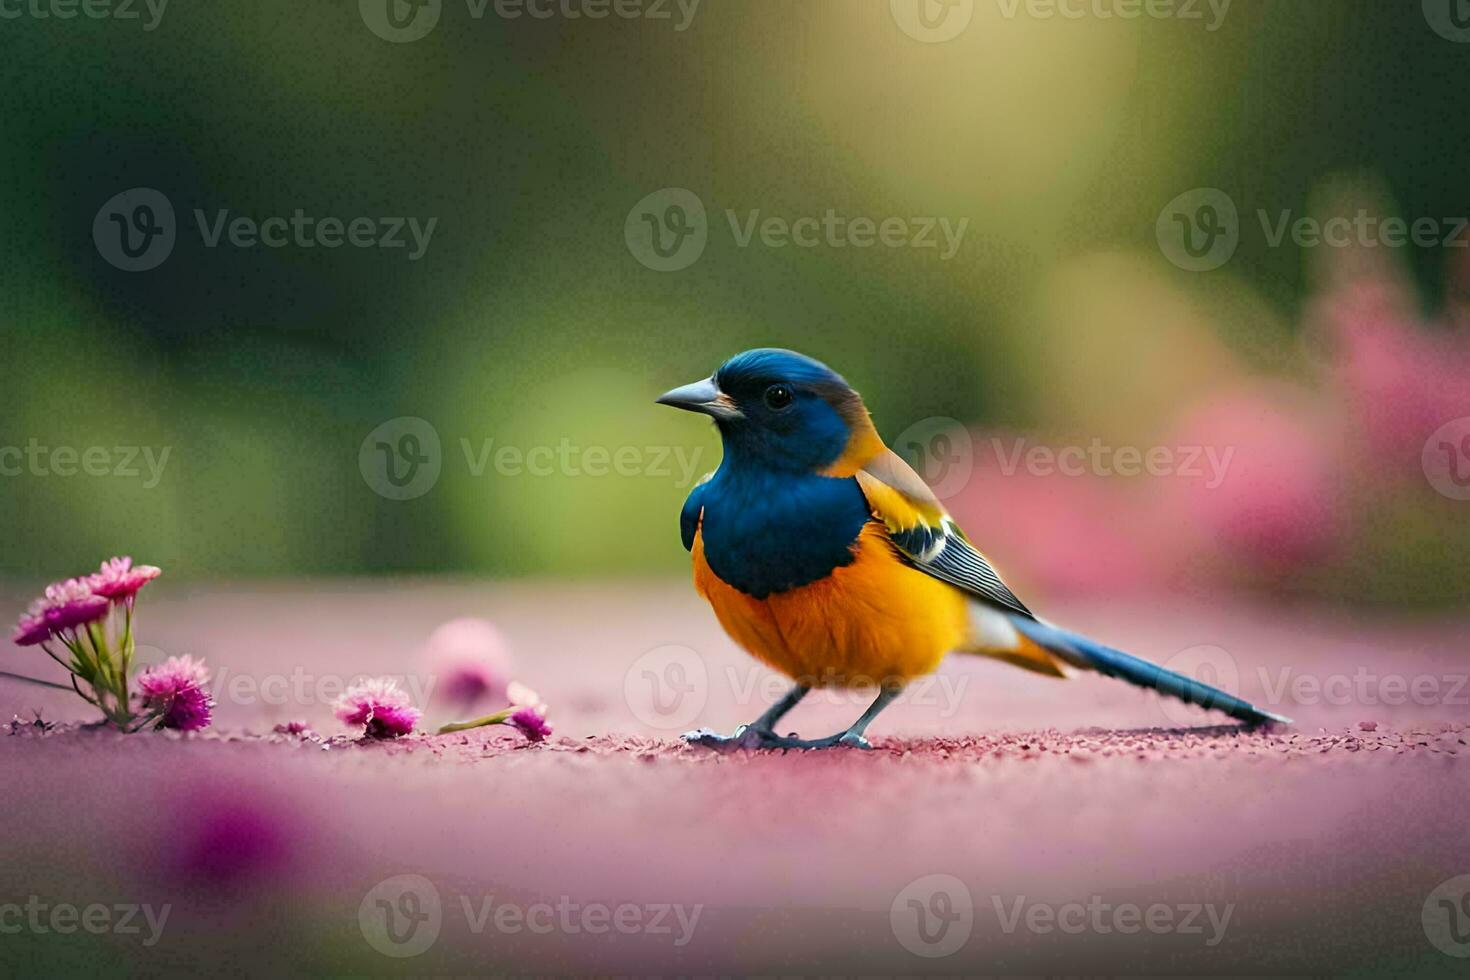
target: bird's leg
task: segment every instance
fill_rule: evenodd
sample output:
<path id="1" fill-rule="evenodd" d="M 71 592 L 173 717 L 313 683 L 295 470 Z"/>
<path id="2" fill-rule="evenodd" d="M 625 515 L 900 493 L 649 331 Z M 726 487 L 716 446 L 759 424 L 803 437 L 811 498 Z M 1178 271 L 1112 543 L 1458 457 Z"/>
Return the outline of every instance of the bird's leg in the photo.
<path id="1" fill-rule="evenodd" d="M 870 750 L 871 746 L 864 736 L 865 730 L 878 715 L 902 693 L 903 685 L 884 684 L 881 688 L 879 694 L 859 719 L 844 731 L 825 738 L 810 740 L 791 738 L 780 739 L 774 747 L 808 749 L 827 748 L 841 746 Z"/>
<path id="2" fill-rule="evenodd" d="M 684 733 L 682 739 L 687 743 L 713 748 L 750 748 L 779 747 L 779 742 L 790 741 L 774 734 L 774 725 L 800 702 L 810 690 L 810 686 L 798 682 L 784 697 L 769 708 L 752 724 L 740 726 L 731 736 L 724 736 L 704 728 Z"/>

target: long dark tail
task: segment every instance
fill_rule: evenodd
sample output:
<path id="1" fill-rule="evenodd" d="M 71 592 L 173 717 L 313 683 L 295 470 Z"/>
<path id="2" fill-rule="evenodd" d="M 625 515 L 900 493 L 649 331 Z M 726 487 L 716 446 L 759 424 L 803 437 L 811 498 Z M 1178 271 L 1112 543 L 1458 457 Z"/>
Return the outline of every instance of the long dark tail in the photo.
<path id="1" fill-rule="evenodd" d="M 1188 703 L 1219 710 L 1249 725 L 1273 723 L 1290 724 L 1291 719 L 1260 709 L 1246 701 L 1206 684 L 1048 623 L 1016 615 L 1011 617 L 1012 624 L 1025 636 L 1070 665 L 1121 679 L 1140 687 L 1150 688 Z"/>

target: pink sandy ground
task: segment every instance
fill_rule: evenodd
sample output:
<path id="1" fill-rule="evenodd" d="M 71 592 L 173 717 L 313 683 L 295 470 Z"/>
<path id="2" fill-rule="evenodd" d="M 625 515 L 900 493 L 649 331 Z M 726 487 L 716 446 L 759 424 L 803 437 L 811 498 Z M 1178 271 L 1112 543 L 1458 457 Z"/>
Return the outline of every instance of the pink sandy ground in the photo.
<path id="1" fill-rule="evenodd" d="M 1444 617 L 1414 621 L 1178 602 L 1048 609 L 1052 617 L 1159 660 L 1200 645 L 1239 674 L 1238 691 L 1298 719 L 1295 727 L 1246 735 L 1204 711 L 1172 712 L 1156 697 L 1099 677 L 1052 681 L 984 660 L 952 658 L 927 694 L 889 710 L 871 730 L 877 751 L 720 755 L 679 745 L 677 730 L 704 725 L 726 731 L 764 708 L 767 675 L 735 650 L 684 585 L 323 584 L 191 589 L 161 581 L 140 609 L 145 658 L 200 653 L 217 672 L 217 726 L 204 736 L 122 735 L 23 724 L 87 720 L 76 698 L 0 682 L 0 717 L 22 716 L 0 746 L 7 810 L 0 884 L 0 974 L 729 973 L 1462 974 L 1467 964 L 1432 946 L 1423 923 L 1426 901 L 1441 882 L 1470 872 L 1470 620 Z M 533 746 L 503 728 L 364 744 L 347 737 L 324 702 L 346 678 L 391 673 L 430 683 L 421 643 L 434 626 L 459 614 L 490 617 L 509 635 L 522 677 L 548 700 L 557 736 Z M 421 875 L 438 901 L 438 939 L 415 958 L 391 958 L 366 937 L 382 923 L 368 892 L 395 875 Z M 170 905 L 162 935 L 8 930 L 4 903 Z M 1009 921 L 1015 909 L 1165 904 L 1178 924 L 1195 904 L 1231 914 L 1224 931 L 1153 933 L 1105 911 L 1072 931 Z M 970 907 L 952 954 L 916 955 L 914 897 L 927 909 Z M 843 727 L 862 707 L 830 697 L 797 710 L 783 727 L 818 736 Z M 43 674 L 44 657 L 11 648 L 2 667 Z M 545 903 L 536 932 L 494 909 L 531 910 Z M 649 674 L 671 680 L 683 696 L 655 701 Z M 595 911 L 633 905 L 621 933 Z M 304 720 L 321 735 L 272 735 L 288 720 Z M 666 904 L 696 918 L 686 940 Z"/>

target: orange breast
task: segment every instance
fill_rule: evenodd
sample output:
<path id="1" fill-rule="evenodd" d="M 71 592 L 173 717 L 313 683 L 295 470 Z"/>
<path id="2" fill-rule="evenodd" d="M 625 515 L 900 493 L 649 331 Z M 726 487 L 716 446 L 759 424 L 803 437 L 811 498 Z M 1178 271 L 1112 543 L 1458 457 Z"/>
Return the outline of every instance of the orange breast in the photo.
<path id="1" fill-rule="evenodd" d="M 773 668 L 812 686 L 867 686 L 882 682 L 901 682 L 931 672 L 946 653 L 963 645 L 968 635 L 967 601 L 959 590 L 906 565 L 896 557 L 881 524 L 867 524 L 858 538 L 856 560 L 817 582 L 763 599 L 752 598 L 721 581 L 705 562 L 702 539 L 696 534 L 692 550 L 695 587 L 710 603 L 723 628 L 742 647 Z"/>

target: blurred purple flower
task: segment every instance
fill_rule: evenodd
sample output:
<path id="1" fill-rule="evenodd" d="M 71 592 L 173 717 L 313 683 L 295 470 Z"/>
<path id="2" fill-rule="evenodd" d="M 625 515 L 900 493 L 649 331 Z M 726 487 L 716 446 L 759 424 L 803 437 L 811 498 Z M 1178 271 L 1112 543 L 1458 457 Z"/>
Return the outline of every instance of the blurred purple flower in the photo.
<path id="1" fill-rule="evenodd" d="M 131 557 L 113 557 L 101 563 L 100 570 L 89 577 L 92 592 L 116 602 L 130 603 L 138 591 L 145 585 L 160 575 L 162 570 L 157 567 L 148 565 L 133 566 Z"/>
<path id="2" fill-rule="evenodd" d="M 506 723 L 510 726 L 515 728 L 530 741 L 535 742 L 543 741 L 547 736 L 552 735 L 552 729 L 538 708 L 526 706 L 518 709 L 512 713 Z"/>
<path id="3" fill-rule="evenodd" d="M 422 713 L 412 705 L 407 694 L 398 689 L 394 680 L 387 678 L 371 678 L 351 687 L 334 703 L 335 716 L 346 724 L 353 727 L 363 726 L 366 736 L 374 738 L 393 738 L 411 733 Z"/>
<path id="4" fill-rule="evenodd" d="M 244 788 L 225 788 L 214 778 L 207 783 L 186 787 L 190 792 L 191 806 L 182 807 L 158 845 L 169 862 L 170 876 L 183 883 L 212 889 L 254 887 L 274 882 L 296 870 L 300 861 L 292 861 L 292 842 L 301 839 L 302 830 L 291 808 L 283 801 L 270 799 L 266 787 L 257 787 L 249 795 Z"/>
<path id="5" fill-rule="evenodd" d="M 211 722 L 213 702 L 205 686 L 209 679 L 208 669 L 202 663 L 187 655 L 170 658 L 160 664 L 145 670 L 138 678 L 139 697 L 145 712 L 158 713 L 158 723 L 160 727 L 186 731 L 205 729 Z"/>
<path id="6" fill-rule="evenodd" d="M 1342 440 L 1331 417 L 1310 393 L 1287 385 L 1245 384 L 1213 395 L 1188 413 L 1171 441 L 1176 445 L 1205 447 L 1227 462 L 1220 477 L 1174 480 L 1171 487 L 1188 520 L 1206 533 L 1205 553 L 1219 549 L 1266 572 L 1277 572 L 1325 559 L 1340 542 L 1345 520 L 1342 492 L 1344 476 L 1339 448 Z"/>
<path id="7" fill-rule="evenodd" d="M 481 619 L 465 617 L 452 620 L 440 625 L 427 640 L 427 653 L 433 664 L 433 672 L 439 678 L 438 689 L 446 700 L 459 711 L 487 702 L 504 700 L 511 672 L 510 659 L 503 636 L 493 624 Z"/>
<path id="8" fill-rule="evenodd" d="M 1422 446 L 1429 435 L 1449 420 L 1470 415 L 1470 336 L 1435 331 L 1420 319 L 1410 298 L 1391 283 L 1363 282 L 1341 286 L 1317 304 L 1318 324 L 1325 329 L 1334 381 L 1346 411 L 1360 435 L 1369 460 L 1398 478 L 1419 479 Z"/>

